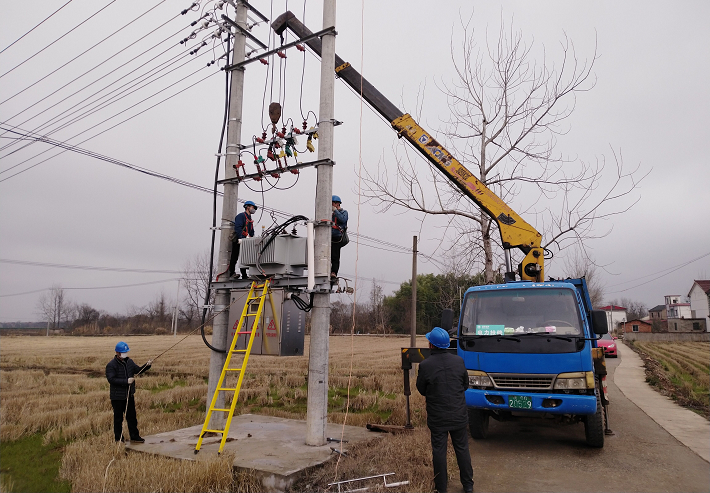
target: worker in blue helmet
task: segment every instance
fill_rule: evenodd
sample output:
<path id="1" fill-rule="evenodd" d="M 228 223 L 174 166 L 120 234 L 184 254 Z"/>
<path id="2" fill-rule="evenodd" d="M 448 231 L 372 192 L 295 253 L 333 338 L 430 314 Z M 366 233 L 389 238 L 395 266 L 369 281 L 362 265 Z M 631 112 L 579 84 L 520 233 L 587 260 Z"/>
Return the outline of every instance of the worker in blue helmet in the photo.
<path id="1" fill-rule="evenodd" d="M 450 434 L 459 469 L 461 483 L 465 492 L 473 492 L 473 472 L 469 450 L 467 428 L 468 415 L 465 399 L 465 392 L 468 387 L 468 373 L 461 357 L 448 351 L 450 338 L 446 330 L 436 327 L 425 336 L 429 342 L 430 356 L 420 363 L 416 386 L 418 390 L 426 399 L 427 421 L 431 436 L 435 488 L 438 493 L 447 492 L 447 441 Z"/>
<path id="2" fill-rule="evenodd" d="M 144 443 L 145 441 L 140 435 L 138 430 L 134 396 L 135 392 L 135 376 L 147 371 L 152 366 L 152 360 L 148 360 L 143 366 L 138 366 L 133 360 L 128 357 L 129 345 L 123 341 L 115 345 L 115 357 L 106 365 L 106 377 L 110 385 L 110 398 L 113 409 L 114 419 L 114 433 L 116 442 L 123 441 L 123 419 L 124 411 L 128 426 L 131 443 Z"/>
<path id="3" fill-rule="evenodd" d="M 252 215 L 258 209 L 255 203 L 249 200 L 244 203 L 244 212 L 237 214 L 234 221 L 234 234 L 231 235 L 233 241 L 228 270 L 228 275 L 230 279 L 239 279 L 240 276 L 235 272 L 240 250 L 240 245 L 239 241 L 245 238 L 254 236 L 254 229 Z M 248 279 L 247 269 L 243 267 L 240 270 L 242 279 Z"/>
<path id="4" fill-rule="evenodd" d="M 347 230 L 348 212 L 340 206 L 342 202 L 339 196 L 333 194 L 332 199 L 332 219 L 331 252 L 331 279 L 335 280 L 339 271 L 340 261 L 340 251 L 342 247 L 346 245 L 349 241 Z"/>

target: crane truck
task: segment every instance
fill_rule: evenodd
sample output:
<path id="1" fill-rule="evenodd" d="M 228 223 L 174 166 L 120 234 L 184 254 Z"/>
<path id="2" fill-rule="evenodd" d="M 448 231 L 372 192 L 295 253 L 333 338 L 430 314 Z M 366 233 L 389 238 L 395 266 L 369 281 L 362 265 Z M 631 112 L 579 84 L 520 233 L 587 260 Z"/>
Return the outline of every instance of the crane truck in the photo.
<path id="1" fill-rule="evenodd" d="M 403 113 L 348 63 L 336 55 L 335 68 L 336 76 L 345 82 L 390 124 L 400 138 L 404 138 L 447 178 L 496 222 L 505 254 L 507 272 L 504 283 L 472 287 L 465 292 L 457 328 L 451 321 L 445 329 L 453 335 L 457 353 L 463 358 L 469 375 L 469 387 L 466 393 L 471 437 L 481 439 L 487 437 L 490 419 L 505 421 L 525 417 L 549 418 L 561 423 L 584 423 L 587 444 L 603 448 L 608 400 L 605 362 L 603 348 L 597 346 L 597 337 L 609 332 L 604 312 L 593 309 L 585 279 L 544 280 L 544 252 L 541 234 L 468 170 L 408 114 Z M 275 32 L 281 35 L 287 28 L 299 39 L 307 39 L 314 34 L 290 12 L 285 12 L 271 24 Z M 514 272 L 509 250 L 518 248 L 525 256 Z M 304 41 L 314 53 L 321 57 L 321 41 L 317 37 Z"/>

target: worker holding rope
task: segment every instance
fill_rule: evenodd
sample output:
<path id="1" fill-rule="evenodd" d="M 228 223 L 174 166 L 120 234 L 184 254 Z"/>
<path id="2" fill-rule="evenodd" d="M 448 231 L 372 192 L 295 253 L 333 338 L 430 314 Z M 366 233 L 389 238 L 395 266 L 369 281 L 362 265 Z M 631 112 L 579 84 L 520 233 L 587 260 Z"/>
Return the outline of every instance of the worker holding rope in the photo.
<path id="1" fill-rule="evenodd" d="M 144 443 L 145 441 L 140 435 L 138 430 L 134 396 L 135 392 L 135 376 L 139 375 L 150 368 L 153 360 L 148 360 L 145 365 L 139 366 L 128 357 L 129 346 L 124 342 L 119 342 L 115 348 L 115 357 L 106 365 L 106 377 L 110 385 L 110 398 L 114 415 L 114 433 L 116 442 L 124 442 L 123 433 L 123 421 L 124 411 L 129 431 L 130 441 L 134 443 Z"/>

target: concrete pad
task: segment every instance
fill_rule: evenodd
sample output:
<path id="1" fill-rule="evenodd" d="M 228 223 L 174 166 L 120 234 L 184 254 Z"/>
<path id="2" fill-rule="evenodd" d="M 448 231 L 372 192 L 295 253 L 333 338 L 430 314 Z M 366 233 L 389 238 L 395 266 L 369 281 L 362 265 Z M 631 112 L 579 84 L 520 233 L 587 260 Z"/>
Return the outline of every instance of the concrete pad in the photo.
<path id="1" fill-rule="evenodd" d="M 308 468 L 322 464 L 337 455 L 330 448 L 347 451 L 349 446 L 359 442 L 380 438 L 383 434 L 369 431 L 363 427 L 345 426 L 343 439 L 348 443 L 342 444 L 335 442 L 320 446 L 310 446 L 305 444 L 306 430 L 306 421 L 248 414 L 233 417 L 224 452 L 229 451 L 235 453 L 234 468 L 253 471 L 261 479 L 266 491 L 283 491 L 295 481 Z M 128 450 L 187 460 L 205 460 L 216 455 L 219 448 L 221 436 L 206 437 L 198 454 L 194 452 L 202 425 L 191 427 L 144 437 L 145 444 L 126 444 Z M 341 439 L 343 432 L 343 425 L 327 423 L 326 437 Z"/>
<path id="2" fill-rule="evenodd" d="M 710 462 L 710 422 L 697 414 L 680 406 L 670 399 L 653 390 L 647 383 L 642 359 L 631 349 L 624 344 L 616 344 L 621 357 L 621 361 L 614 374 L 614 382 L 626 397 L 639 407 L 646 414 L 678 440 L 697 454 L 706 461 Z"/>

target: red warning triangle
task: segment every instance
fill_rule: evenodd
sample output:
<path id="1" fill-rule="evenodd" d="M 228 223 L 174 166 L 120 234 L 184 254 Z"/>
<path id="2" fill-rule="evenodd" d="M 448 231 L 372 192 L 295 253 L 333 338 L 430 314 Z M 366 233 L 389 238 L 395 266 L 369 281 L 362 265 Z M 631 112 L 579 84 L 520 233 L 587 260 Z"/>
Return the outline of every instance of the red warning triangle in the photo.
<path id="1" fill-rule="evenodd" d="M 271 319 L 267 328 L 267 330 L 276 330 L 276 328 L 274 319 Z"/>

